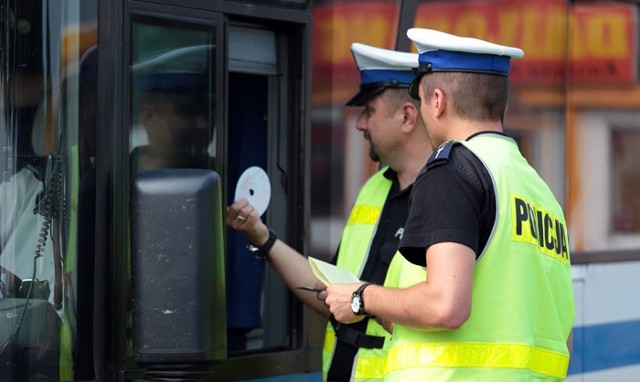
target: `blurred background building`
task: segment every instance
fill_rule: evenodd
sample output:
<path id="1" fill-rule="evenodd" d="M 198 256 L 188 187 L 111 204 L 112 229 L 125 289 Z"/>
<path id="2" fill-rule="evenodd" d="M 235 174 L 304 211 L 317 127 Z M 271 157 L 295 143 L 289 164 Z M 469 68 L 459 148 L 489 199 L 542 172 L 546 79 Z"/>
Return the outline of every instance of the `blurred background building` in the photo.
<path id="1" fill-rule="evenodd" d="M 512 96 L 504 124 L 506 132 L 517 140 L 525 156 L 546 180 L 565 209 L 570 235 L 577 309 L 576 346 L 570 369 L 570 380 L 632 380 L 640 371 L 640 306 L 627 291 L 640 287 L 634 275 L 640 271 L 640 128 L 639 1 L 496 0 L 414 1 L 387 0 L 315 1 L 313 8 L 312 167 L 311 218 L 313 250 L 329 257 L 333 255 L 350 207 L 360 186 L 378 167 L 367 156 L 367 144 L 354 126 L 360 110 L 343 106 L 358 85 L 359 78 L 349 51 L 352 41 L 392 49 L 415 50 L 402 34 L 409 27 L 424 27 L 523 48 L 525 58 L 512 61 Z"/>

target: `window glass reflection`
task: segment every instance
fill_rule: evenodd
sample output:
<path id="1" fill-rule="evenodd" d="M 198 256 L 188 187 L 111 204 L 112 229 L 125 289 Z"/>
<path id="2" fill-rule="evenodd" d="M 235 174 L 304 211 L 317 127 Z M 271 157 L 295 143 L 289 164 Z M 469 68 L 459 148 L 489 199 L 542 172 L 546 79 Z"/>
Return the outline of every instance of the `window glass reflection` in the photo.
<path id="1" fill-rule="evenodd" d="M 214 147 L 212 143 L 213 131 L 211 124 L 213 112 L 212 71 L 213 38 L 211 32 L 187 29 L 180 26 L 160 25 L 147 22 L 134 23 L 131 74 L 132 124 L 130 140 L 132 173 L 145 170 L 164 168 L 211 168 Z"/>
<path id="2" fill-rule="evenodd" d="M 97 2 L 76 0 L 66 2 L 64 7 L 37 1 L 8 2 L 0 8 L 0 29 L 3 39 L 0 80 L 2 87 L 0 99 L 0 251 L 0 378 L 4 380 L 89 380 L 94 378 L 92 354 L 93 297 L 89 282 L 93 273 L 95 209 L 95 161 L 97 106 Z"/>
<path id="3" fill-rule="evenodd" d="M 637 189 L 640 184 L 640 153 L 637 148 L 640 147 L 640 131 L 620 128 L 611 128 L 611 145 L 610 149 L 612 154 L 611 163 L 611 201 L 612 207 L 611 226 L 614 233 L 640 233 L 640 194 Z"/>

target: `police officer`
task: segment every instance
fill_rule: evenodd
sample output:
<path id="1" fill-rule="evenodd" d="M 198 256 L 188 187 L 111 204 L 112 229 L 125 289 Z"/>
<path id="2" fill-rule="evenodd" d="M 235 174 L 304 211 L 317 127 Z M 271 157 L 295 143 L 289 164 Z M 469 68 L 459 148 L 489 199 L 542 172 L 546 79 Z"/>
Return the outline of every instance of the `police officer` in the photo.
<path id="1" fill-rule="evenodd" d="M 361 76 L 360 91 L 347 102 L 347 106 L 365 106 L 355 126 L 370 144 L 370 157 L 386 166 L 370 178 L 361 189 L 344 230 L 337 256 L 334 260 L 338 266 L 348 269 L 364 280 L 379 284 L 395 283 L 401 263 L 406 262 L 401 256 L 395 256 L 407 215 L 410 191 L 417 175 L 431 153 L 429 138 L 419 114 L 418 103 L 409 97 L 407 89 L 414 76 L 411 70 L 419 64 L 417 54 L 396 52 L 355 43 L 351 48 Z M 385 322 L 368 319 L 349 325 L 341 324 L 331 317 L 327 327 L 323 356 L 323 374 L 327 381 L 381 381 L 390 334 L 381 325 Z M 254 208 L 243 199 L 234 203 L 228 208 L 227 223 L 245 235 L 258 249 L 298 298 L 326 316 L 330 315 L 328 309 L 316 294 L 295 289 L 299 286 L 322 285 L 313 274 L 306 258 L 280 240 L 260 220 Z M 404 268 L 424 276 L 424 268 L 406 263 Z"/>
<path id="2" fill-rule="evenodd" d="M 521 155 L 516 142 L 503 133 L 502 123 L 508 100 L 510 59 L 524 56 L 520 49 L 425 29 L 409 29 L 408 34 L 418 48 L 420 65 L 409 92 L 421 101 L 421 113 L 435 149 L 425 168 L 420 172 L 413 189 L 409 215 L 400 247 L 401 254 L 412 263 L 427 266 L 427 279 L 404 281 L 406 288 L 390 289 L 368 284 L 334 285 L 327 288 L 326 302 L 338 322 L 353 323 L 370 314 L 395 322 L 394 330 L 385 368 L 385 381 L 551 381 L 565 379 L 569 362 L 572 324 L 575 316 L 566 225 L 562 209 L 547 185 Z M 359 312 L 352 310 L 350 299 L 365 308 Z"/>

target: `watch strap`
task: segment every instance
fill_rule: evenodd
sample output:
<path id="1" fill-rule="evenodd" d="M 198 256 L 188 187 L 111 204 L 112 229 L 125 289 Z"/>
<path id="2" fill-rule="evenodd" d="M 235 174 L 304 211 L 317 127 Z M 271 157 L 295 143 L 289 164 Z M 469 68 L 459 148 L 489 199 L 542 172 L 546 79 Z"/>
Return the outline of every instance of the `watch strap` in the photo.
<path id="1" fill-rule="evenodd" d="M 364 299 L 363 300 L 362 294 L 365 288 L 372 284 L 368 282 L 366 282 L 362 284 L 353 292 L 352 297 L 352 299 L 357 296 L 359 298 L 360 302 L 360 309 L 354 314 L 358 315 L 366 315 Z"/>
<path id="2" fill-rule="evenodd" d="M 252 244 L 247 244 L 246 248 L 257 258 L 262 259 L 267 259 L 268 254 L 277 239 L 276 232 L 269 228 L 269 236 L 267 240 L 264 244 L 260 246 L 256 246 Z"/>

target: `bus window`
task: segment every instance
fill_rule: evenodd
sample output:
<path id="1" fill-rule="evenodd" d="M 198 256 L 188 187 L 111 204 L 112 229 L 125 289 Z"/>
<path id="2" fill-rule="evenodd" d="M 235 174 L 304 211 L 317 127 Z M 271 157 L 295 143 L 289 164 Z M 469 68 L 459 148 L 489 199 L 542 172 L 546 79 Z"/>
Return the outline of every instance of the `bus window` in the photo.
<path id="1" fill-rule="evenodd" d="M 213 100 L 215 96 L 212 77 L 213 69 L 212 55 L 215 48 L 213 32 L 190 28 L 166 21 L 158 22 L 143 19 L 134 21 L 132 34 L 131 103 L 131 129 L 130 141 L 132 173 L 146 170 L 164 168 L 212 168 L 215 148 L 212 143 L 214 131 L 212 123 L 215 113 Z"/>
<path id="2" fill-rule="evenodd" d="M 251 167 L 259 167 L 267 173 L 270 179 L 271 196 L 269 206 L 262 218 L 286 240 L 288 214 L 271 214 L 273 210 L 290 208 L 285 190 L 286 183 L 277 181 L 285 178 L 289 164 L 288 116 L 280 110 L 289 90 L 286 63 L 279 63 L 277 49 L 286 46 L 286 38 L 271 30 L 254 27 L 228 26 L 228 65 L 216 64 L 220 51 L 216 42 L 220 37 L 215 27 L 206 23 L 194 23 L 192 18 L 181 20 L 172 15 L 166 17 L 148 16 L 143 12 L 131 16 L 129 119 L 129 170 L 133 187 L 142 172 L 163 169 L 213 169 L 221 176 L 224 204 L 236 199 L 236 187 L 242 174 Z M 228 355 L 235 356 L 252 350 L 281 348 L 291 341 L 287 321 L 281 318 L 289 316 L 288 294 L 285 286 L 265 265 L 264 260 L 255 258 L 247 249 L 247 240 L 227 229 L 225 244 L 226 250 L 226 286 L 218 291 L 226 290 L 226 307 L 220 307 L 220 314 L 226 313 L 226 333 L 216 333 L 220 339 L 226 337 Z M 220 96 L 217 76 L 225 66 L 229 71 L 226 84 L 227 96 Z M 134 308 L 133 354 L 154 352 L 158 349 L 141 349 L 135 342 L 136 312 Z M 221 129 L 215 122 L 222 120 L 216 105 L 225 105 L 228 124 Z M 134 299 L 137 292 L 136 276 L 132 274 L 134 282 Z M 139 233 L 139 227 L 131 226 L 131 234 Z M 133 258 L 134 270 L 138 262 Z"/>
<path id="3" fill-rule="evenodd" d="M 33 1 L 7 2 L 0 9 L 0 33 L 4 42 L 0 59 L 1 74 L 0 121 L 0 175 L 0 374 L 3 380 L 48 379 L 52 380 L 93 379 L 92 339 L 93 329 L 93 290 L 87 282 L 93 275 L 95 208 L 95 140 L 97 84 L 97 1 L 68 1 L 64 8 L 52 9 L 48 2 Z"/>
<path id="4" fill-rule="evenodd" d="M 259 75 L 230 73 L 229 80 L 229 99 L 230 103 L 229 124 L 229 146 L 238 148 L 235 153 L 229 155 L 228 168 L 229 181 L 227 193 L 229 201 L 235 197 L 236 184 L 245 170 L 254 165 L 266 169 L 267 141 L 267 101 L 268 77 Z M 233 352 L 262 347 L 261 340 L 256 335 L 262 324 L 260 308 L 264 261 L 256 258 L 246 249 L 247 241 L 233 230 L 229 229 L 227 234 L 228 239 L 227 268 L 228 272 L 227 287 L 228 325 L 227 329 L 228 349 Z M 252 105 L 248 110 L 244 111 L 245 105 Z"/>
<path id="5" fill-rule="evenodd" d="M 211 25 L 134 14 L 131 20 L 131 34 L 129 159 L 131 179 L 131 208 L 130 225 L 132 300 L 132 348 L 137 361 L 198 360 L 220 359 L 226 356 L 225 341 L 220 329 L 225 323 L 224 297 L 223 246 L 221 181 L 219 175 L 211 170 L 215 168 L 216 150 L 214 142 L 216 112 L 215 108 L 216 88 L 215 76 L 216 28 Z"/>
<path id="6" fill-rule="evenodd" d="M 611 165 L 612 183 L 611 202 L 612 208 L 610 225 L 612 233 L 623 234 L 640 234 L 640 196 L 637 191 L 637 186 L 640 182 L 640 169 L 637 165 L 640 161 L 640 152 L 636 149 L 640 143 L 640 131 L 636 130 L 640 126 L 636 125 L 631 128 L 612 127 L 610 134 L 610 148 L 612 155 Z"/>
<path id="7" fill-rule="evenodd" d="M 288 79 L 284 64 L 277 61 L 277 33 L 265 29 L 229 26 L 228 123 L 227 142 L 229 149 L 227 156 L 227 200 L 229 204 L 235 199 L 236 183 L 248 168 L 256 166 L 266 171 L 270 181 L 271 199 L 268 207 L 262 216 L 263 221 L 278 232 L 281 238 L 286 238 L 286 215 L 272 212 L 287 209 L 284 186 L 277 181 L 286 167 L 286 141 L 280 141 L 287 137 L 286 117 L 279 114 L 279 104 L 286 102 L 286 93 L 282 87 Z M 236 355 L 244 351 L 266 349 L 285 346 L 289 340 L 288 323 L 285 318 L 288 310 L 287 291 L 283 284 L 266 265 L 264 259 L 258 259 L 246 249 L 247 240 L 230 228 L 227 232 L 227 327 L 228 349 L 231 355 Z"/>

